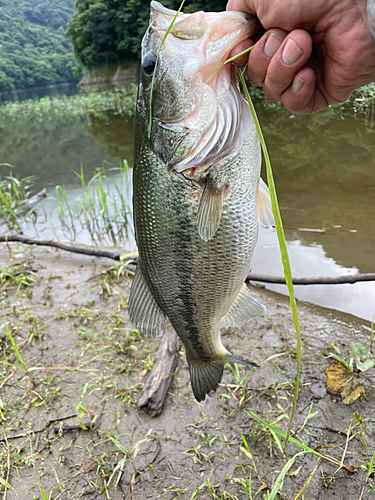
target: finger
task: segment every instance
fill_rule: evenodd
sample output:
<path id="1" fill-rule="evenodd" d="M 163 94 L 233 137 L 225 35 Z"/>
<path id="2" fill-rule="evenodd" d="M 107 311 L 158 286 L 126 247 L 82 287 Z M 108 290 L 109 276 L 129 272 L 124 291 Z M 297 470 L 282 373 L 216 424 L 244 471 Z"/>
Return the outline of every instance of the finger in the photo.
<path id="1" fill-rule="evenodd" d="M 254 0 L 229 0 L 227 4 L 226 9 L 228 11 L 234 11 L 243 12 L 255 15 L 256 14 L 256 10 L 254 4 Z"/>
<path id="2" fill-rule="evenodd" d="M 317 97 L 315 92 L 316 86 L 316 79 L 314 70 L 312 68 L 305 66 L 297 72 L 293 79 L 292 84 L 283 93 L 281 97 L 281 101 L 286 108 L 294 114 L 308 114 L 312 112 L 314 107 L 317 103 L 315 101 Z M 326 108 L 326 104 L 322 106 Z"/>
<path id="3" fill-rule="evenodd" d="M 228 59 L 234 57 L 238 54 L 245 50 L 254 45 L 254 41 L 250 40 L 252 39 L 248 39 L 241 42 L 235 47 L 233 48 L 228 57 Z M 245 54 L 237 58 L 233 61 L 232 61 L 234 65 L 241 67 L 243 67 L 247 64 L 249 55 L 248 53 Z"/>
<path id="4" fill-rule="evenodd" d="M 312 40 L 310 34 L 303 30 L 295 30 L 287 35 L 277 51 L 271 59 L 269 63 L 263 85 L 263 90 L 267 98 L 272 101 L 280 101 L 283 93 L 291 86 L 296 74 L 308 61 L 312 53 Z M 264 49 L 267 54 L 267 41 Z M 249 62 L 251 58 L 250 53 Z"/>
<path id="5" fill-rule="evenodd" d="M 255 85 L 262 86 L 267 74 L 268 68 L 272 58 L 276 54 L 284 40 L 288 34 L 286 31 L 279 29 L 270 29 L 254 46 L 249 55 L 248 62 L 247 75 L 250 81 L 252 81 Z"/>

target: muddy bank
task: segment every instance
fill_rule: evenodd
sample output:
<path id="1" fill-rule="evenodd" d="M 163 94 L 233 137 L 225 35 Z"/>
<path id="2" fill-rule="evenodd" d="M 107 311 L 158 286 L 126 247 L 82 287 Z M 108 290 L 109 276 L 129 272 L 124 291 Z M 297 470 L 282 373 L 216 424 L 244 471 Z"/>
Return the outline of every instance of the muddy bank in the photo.
<path id="1" fill-rule="evenodd" d="M 0 491 L 7 500 L 41 498 L 36 476 L 48 498 L 64 500 L 81 499 L 155 499 L 159 498 L 238 499 L 252 498 L 260 488 L 257 498 L 266 498 L 288 458 L 282 459 L 278 439 L 245 413 L 251 411 L 280 429 L 286 430 L 293 395 L 296 366 L 294 329 L 287 298 L 253 287 L 252 292 L 267 308 L 267 314 L 242 329 L 230 328 L 223 333 L 224 344 L 237 355 L 258 363 L 260 367 L 249 374 L 240 367 L 236 370 L 225 369 L 222 385 L 214 396 L 202 404 L 197 404 L 192 395 L 183 351 L 162 414 L 154 419 L 137 410 L 136 405 L 160 341 L 147 338 L 132 328 L 128 320 L 127 301 L 131 279 L 123 269 L 117 267 L 105 273 L 114 263 L 108 260 L 68 254 L 52 249 L 30 249 L 12 244 L 0 247 L 1 287 L 1 318 L 0 343 L 5 364 L 0 367 L 0 419 L 1 423 L 0 462 Z M 375 450 L 374 369 L 360 375 L 367 394 L 349 407 L 326 394 L 324 371 L 331 362 L 327 357 L 335 343 L 345 359 L 352 345 L 359 342 L 369 347 L 370 326 L 352 317 L 301 303 L 299 309 L 303 341 L 303 379 L 293 430 L 308 447 L 326 446 L 321 451 L 343 462 L 346 468 L 324 461 L 309 453 L 297 457 L 285 479 L 280 498 L 294 500 L 315 468 L 312 478 L 299 499 L 375 499 L 374 476 L 367 477 L 367 467 Z M 20 365 L 3 324 L 4 320 L 15 341 L 28 372 L 10 365 Z M 289 458 L 303 450 L 292 443 L 288 448 Z M 82 428 L 62 431 L 60 427 L 76 425 Z M 353 429 L 349 436 L 355 436 L 347 442 L 347 430 L 351 424 Z M 85 430 L 90 422 L 94 422 L 92 430 Z"/>

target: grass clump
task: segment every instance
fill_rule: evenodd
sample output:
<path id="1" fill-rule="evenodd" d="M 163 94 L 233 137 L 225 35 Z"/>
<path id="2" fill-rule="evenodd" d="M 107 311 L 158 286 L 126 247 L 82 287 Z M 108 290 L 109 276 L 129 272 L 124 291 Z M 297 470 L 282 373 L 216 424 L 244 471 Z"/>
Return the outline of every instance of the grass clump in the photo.
<path id="1" fill-rule="evenodd" d="M 125 159 L 118 167 L 112 168 L 101 167 L 96 174 L 87 182 L 84 176 L 82 165 L 79 173 L 75 172 L 80 181 L 81 187 L 81 195 L 73 202 L 68 200 L 67 192 L 65 186 L 57 186 L 55 190 L 56 194 L 56 210 L 64 235 L 73 241 L 77 239 L 78 232 L 84 230 L 88 232 L 94 244 L 110 244 L 114 245 L 127 238 L 127 224 L 131 211 L 129 204 L 130 200 L 129 191 L 129 169 Z"/>
<path id="2" fill-rule="evenodd" d="M 80 233 L 84 232 L 88 233 L 94 245 L 116 245 L 126 239 L 128 235 L 128 224 L 131 212 L 130 203 L 130 176 L 128 164 L 125 160 L 119 162 L 119 166 L 108 168 L 105 164 L 99 168 L 90 180 L 85 179 L 82 163 L 79 172 L 74 172 L 80 180 L 81 192 L 77 198 L 71 199 L 64 185 L 60 185 L 55 188 L 56 197 L 47 197 L 50 207 L 48 213 L 41 204 L 41 200 L 46 196 L 46 189 L 31 197 L 34 181 L 34 177 L 27 177 L 21 180 L 11 174 L 0 178 L 0 234 L 22 231 L 27 223 L 33 223 L 36 233 L 38 228 L 37 224 L 41 208 L 46 216 L 41 222 L 45 225 L 49 216 L 52 227 L 55 232 L 61 231 L 64 237 L 72 241 L 76 241 Z M 6 277 L 0 273 L 0 286 Z"/>
<path id="3" fill-rule="evenodd" d="M 0 175 L 0 233 L 3 232 L 3 227 L 7 230 L 21 230 L 21 221 L 26 219 L 34 212 L 34 208 L 30 207 L 26 201 L 30 196 L 34 182 L 34 177 L 30 176 L 20 180 L 12 175 L 11 165 L 7 164 L 0 164 L 0 167 L 10 168 L 10 172 L 4 176 Z"/>

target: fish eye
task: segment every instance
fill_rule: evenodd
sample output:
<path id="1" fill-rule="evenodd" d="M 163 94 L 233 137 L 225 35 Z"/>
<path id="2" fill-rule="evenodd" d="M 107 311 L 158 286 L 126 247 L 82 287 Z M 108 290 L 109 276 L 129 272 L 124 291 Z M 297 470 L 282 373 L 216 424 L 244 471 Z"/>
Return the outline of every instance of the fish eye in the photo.
<path id="1" fill-rule="evenodd" d="M 145 56 L 142 62 L 142 67 L 145 74 L 149 77 L 153 75 L 155 69 L 156 63 L 157 58 L 155 54 L 150 53 Z"/>

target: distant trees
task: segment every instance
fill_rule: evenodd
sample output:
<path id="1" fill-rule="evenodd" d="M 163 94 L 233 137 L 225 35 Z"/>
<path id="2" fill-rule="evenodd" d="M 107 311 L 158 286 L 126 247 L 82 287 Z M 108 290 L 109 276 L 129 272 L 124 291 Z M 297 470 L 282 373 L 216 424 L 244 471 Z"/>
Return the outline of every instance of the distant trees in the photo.
<path id="1" fill-rule="evenodd" d="M 71 46 L 64 33 L 69 19 L 75 11 L 74 0 L 0 0 L 0 92 L 20 88 L 47 85 L 53 83 L 72 81 L 77 79 L 73 72 L 77 65 Z"/>
<path id="2" fill-rule="evenodd" d="M 74 72 L 78 66 L 68 39 L 73 43 L 74 53 L 82 68 L 92 69 L 112 63 L 138 60 L 140 53 L 140 42 L 148 24 L 150 4 L 149 0 L 75 0 L 52 0 L 0 0 L 0 92 L 22 88 L 39 86 L 76 80 Z M 199 10 L 214 11 L 225 10 L 227 0 L 186 0 L 184 12 L 193 12 Z M 181 0 L 162 0 L 163 6 L 177 10 Z"/>
<path id="3" fill-rule="evenodd" d="M 148 24 L 150 8 L 150 0 L 76 0 L 76 7 L 77 11 L 69 21 L 68 28 L 66 33 L 72 42 L 75 54 L 83 67 L 93 69 L 113 62 L 137 60 L 140 55 L 140 43 Z M 184 12 L 193 12 L 198 10 L 213 11 L 225 10 L 227 0 L 210 0 L 206 1 L 192 0 L 185 3 Z M 163 6 L 177 10 L 182 0 L 162 0 Z"/>

